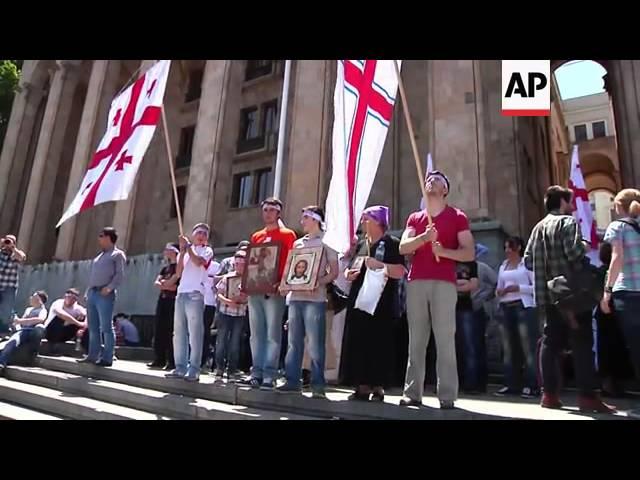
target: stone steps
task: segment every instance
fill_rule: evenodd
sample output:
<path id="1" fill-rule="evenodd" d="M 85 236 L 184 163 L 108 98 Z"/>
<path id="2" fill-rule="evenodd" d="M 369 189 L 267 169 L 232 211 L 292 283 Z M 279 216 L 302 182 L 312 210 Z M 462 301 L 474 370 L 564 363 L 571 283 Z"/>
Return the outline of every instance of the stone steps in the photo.
<path id="1" fill-rule="evenodd" d="M 61 417 L 46 414 L 35 410 L 4 402 L 0 402 L 0 420 L 61 420 Z"/>
<path id="2" fill-rule="evenodd" d="M 141 387 L 135 385 L 102 380 L 61 371 L 49 370 L 38 367 L 23 367 L 13 366 L 6 369 L 8 379 L 15 381 L 70 393 L 107 403 L 149 412 L 177 419 L 189 420 L 193 419 L 204 420 L 249 420 L 266 419 L 270 420 L 311 419 L 310 417 L 286 414 L 197 398 L 189 396 Z"/>
<path id="3" fill-rule="evenodd" d="M 154 357 L 153 348 L 140 347 L 116 346 L 115 351 L 115 356 L 120 360 L 145 361 L 152 361 Z M 62 344 L 58 344 L 56 355 L 63 355 L 69 357 L 80 357 L 84 354 L 75 350 L 75 342 L 69 341 Z M 39 353 L 42 355 L 51 355 L 53 354 L 51 346 L 46 339 L 41 342 Z"/>
<path id="4" fill-rule="evenodd" d="M 69 419 L 108 420 L 149 420 L 170 419 L 167 417 L 156 414 L 80 396 L 59 390 L 36 385 L 28 384 L 0 377 L 0 399 L 26 407 L 46 412 Z"/>
<path id="5" fill-rule="evenodd" d="M 233 384 L 216 383 L 210 375 L 201 375 L 199 383 L 188 383 L 181 379 L 164 379 L 164 371 L 148 369 L 143 363 L 117 360 L 110 368 L 78 363 L 73 359 L 62 357 L 38 357 L 37 364 L 42 369 L 127 385 L 134 385 L 140 388 L 179 395 L 262 411 L 277 412 L 285 412 L 290 417 L 311 417 L 329 419 L 350 419 L 354 420 L 377 419 L 411 420 L 424 419 L 452 419 L 503 418 L 498 416 L 480 415 L 467 410 L 443 411 L 438 408 L 420 409 L 403 408 L 387 402 L 381 404 L 372 402 L 365 403 L 345 401 L 350 391 L 342 389 L 330 389 L 327 394 L 328 400 L 311 399 L 309 394 L 302 395 L 286 394 L 270 391 L 263 391 Z M 433 407 L 438 406 L 435 398 Z"/>

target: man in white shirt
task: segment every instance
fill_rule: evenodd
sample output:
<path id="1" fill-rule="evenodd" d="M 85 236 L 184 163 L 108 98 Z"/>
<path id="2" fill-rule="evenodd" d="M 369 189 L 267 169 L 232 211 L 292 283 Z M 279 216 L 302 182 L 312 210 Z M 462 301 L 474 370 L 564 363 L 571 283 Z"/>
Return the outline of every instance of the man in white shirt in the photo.
<path id="1" fill-rule="evenodd" d="M 53 344 L 65 342 L 74 339 L 77 334 L 78 330 L 86 327 L 86 318 L 87 312 L 85 308 L 78 303 L 80 292 L 74 288 L 70 288 L 65 293 L 64 297 L 53 302 L 50 309 L 48 317 L 44 324 L 46 331 L 46 337 L 47 341 Z"/>
<path id="2" fill-rule="evenodd" d="M 207 270 L 207 278 L 205 284 L 204 305 L 204 326 L 203 345 L 201 363 L 201 368 L 204 368 L 211 354 L 211 330 L 215 316 L 217 301 L 216 281 L 221 265 L 218 261 L 212 260 Z"/>
<path id="3" fill-rule="evenodd" d="M 183 378 L 188 381 L 199 382 L 204 330 L 203 322 L 205 286 L 207 279 L 207 270 L 213 258 L 213 250 L 208 245 L 210 229 L 207 224 L 199 223 L 192 230 L 193 243 L 185 236 L 179 236 L 180 252 L 177 264 L 177 273 L 180 279 L 175 306 L 173 344 L 176 369 L 166 375 L 167 378 Z"/>

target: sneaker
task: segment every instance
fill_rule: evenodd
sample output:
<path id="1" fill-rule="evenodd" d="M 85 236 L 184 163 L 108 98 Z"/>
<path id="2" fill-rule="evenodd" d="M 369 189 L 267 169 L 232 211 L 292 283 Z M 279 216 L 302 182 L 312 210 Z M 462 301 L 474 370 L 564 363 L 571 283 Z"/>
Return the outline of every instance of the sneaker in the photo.
<path id="1" fill-rule="evenodd" d="M 166 374 L 165 373 L 165 378 L 182 378 L 185 376 L 185 372 L 179 371 L 175 369 L 174 370 Z"/>
<path id="2" fill-rule="evenodd" d="M 540 405 L 542 408 L 555 409 L 560 409 L 564 407 L 558 396 L 554 394 L 544 392 L 541 401 Z"/>
<path id="3" fill-rule="evenodd" d="M 496 396 L 501 397 L 509 395 L 516 395 L 520 393 L 506 386 L 502 386 L 498 391 L 494 392 L 495 397 Z"/>
<path id="4" fill-rule="evenodd" d="M 237 373 L 227 373 L 227 381 L 233 383 L 237 382 L 240 377 L 239 376 Z"/>
<path id="5" fill-rule="evenodd" d="M 222 380 L 224 371 L 220 369 L 216 369 L 214 372 L 214 376 L 216 380 Z"/>
<path id="6" fill-rule="evenodd" d="M 522 389 L 521 398 L 527 399 L 531 399 L 539 397 L 539 393 L 536 389 L 528 387 L 526 387 Z"/>
<path id="7" fill-rule="evenodd" d="M 440 401 L 440 409 L 445 410 L 451 410 L 455 409 L 454 401 Z"/>
<path id="8" fill-rule="evenodd" d="M 104 360 L 100 360 L 95 363 L 96 366 L 109 367 L 113 366 L 111 365 L 113 364 Z"/>
<path id="9" fill-rule="evenodd" d="M 402 398 L 399 403 L 400 406 L 407 407 L 420 407 L 422 406 L 422 402 L 413 399 L 407 398 Z"/>
<path id="10" fill-rule="evenodd" d="M 2 364 L 0 364 L 0 376 L 5 376 L 6 372 L 6 366 Z"/>
<path id="11" fill-rule="evenodd" d="M 276 391 L 280 393 L 301 393 L 301 391 L 300 387 L 297 387 L 287 383 L 284 384 L 276 388 Z"/>
<path id="12" fill-rule="evenodd" d="M 190 382 L 199 382 L 199 373 L 193 372 L 189 372 L 191 373 L 188 373 L 183 377 L 185 381 Z"/>
<path id="13" fill-rule="evenodd" d="M 259 388 L 262 383 L 262 380 L 257 378 L 251 377 L 249 379 L 241 380 L 237 383 L 244 386 L 248 386 L 252 388 Z"/>
<path id="14" fill-rule="evenodd" d="M 160 369 L 164 367 L 164 364 L 159 362 L 154 361 L 149 363 L 148 363 L 145 365 L 149 368 L 156 369 Z"/>
<path id="15" fill-rule="evenodd" d="M 272 381 L 263 381 L 259 388 L 264 391 L 273 391 L 274 387 L 274 385 Z"/>
<path id="16" fill-rule="evenodd" d="M 97 360 L 92 359 L 87 356 L 80 359 L 77 359 L 76 362 L 81 364 L 85 363 L 90 364 L 95 364 Z"/>
<path id="17" fill-rule="evenodd" d="M 313 390 L 311 399 L 322 399 L 326 400 L 327 398 L 325 391 L 322 389 L 323 390 L 317 389 L 319 390 Z"/>

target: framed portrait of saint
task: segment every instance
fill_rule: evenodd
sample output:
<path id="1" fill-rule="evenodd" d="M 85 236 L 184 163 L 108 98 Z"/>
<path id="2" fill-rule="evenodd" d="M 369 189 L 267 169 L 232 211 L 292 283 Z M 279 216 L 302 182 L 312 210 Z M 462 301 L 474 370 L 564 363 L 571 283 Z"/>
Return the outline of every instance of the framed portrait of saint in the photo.
<path id="1" fill-rule="evenodd" d="M 227 278 L 227 286 L 225 294 L 226 298 L 232 299 L 241 293 L 242 280 L 242 276 L 235 276 Z"/>
<path id="2" fill-rule="evenodd" d="M 276 242 L 269 242 L 267 243 L 249 245 L 247 252 L 247 260 L 245 269 L 242 278 L 242 291 L 248 295 L 261 294 L 273 294 L 277 292 L 274 286 L 278 281 L 278 270 L 280 251 L 280 243 Z"/>
<path id="3" fill-rule="evenodd" d="M 286 288 L 292 291 L 309 291 L 314 290 L 317 286 L 318 275 L 323 251 L 323 246 L 317 247 L 292 249 L 289 253 L 285 269 L 281 282 L 281 287 Z"/>

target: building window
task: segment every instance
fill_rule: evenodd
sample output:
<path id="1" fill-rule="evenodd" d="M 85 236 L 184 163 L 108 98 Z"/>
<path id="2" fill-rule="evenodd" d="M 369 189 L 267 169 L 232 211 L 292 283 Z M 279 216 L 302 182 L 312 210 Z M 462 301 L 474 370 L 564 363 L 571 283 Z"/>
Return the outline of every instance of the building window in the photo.
<path id="1" fill-rule="evenodd" d="M 185 102 L 190 102 L 199 99 L 201 96 L 201 89 L 203 77 L 204 69 L 198 69 L 196 70 L 191 70 L 189 73 L 188 87 L 187 92 L 185 98 Z"/>
<path id="2" fill-rule="evenodd" d="M 177 187 L 177 193 L 180 206 L 180 212 L 182 217 L 184 217 L 184 212 L 186 197 L 187 188 L 185 184 Z M 175 204 L 175 201 L 173 197 L 173 191 L 171 197 L 171 207 L 170 218 L 172 219 L 177 218 L 177 212 Z"/>
<path id="3" fill-rule="evenodd" d="M 233 179 L 233 185 L 231 207 L 234 208 L 241 208 L 253 205 L 252 201 L 253 199 L 253 176 L 250 172 L 235 175 Z"/>
<path id="4" fill-rule="evenodd" d="M 259 120 L 259 111 L 257 107 L 244 108 L 241 112 L 240 127 L 240 133 L 237 148 L 238 153 L 242 153 L 263 148 L 264 144 L 264 137 Z"/>
<path id="5" fill-rule="evenodd" d="M 272 184 L 272 168 L 268 168 L 250 172 L 245 172 L 237 174 L 233 177 L 233 186 L 231 200 L 231 208 L 242 208 L 257 205 L 265 199 L 270 196 L 270 191 Z"/>
<path id="6" fill-rule="evenodd" d="M 255 204 L 260 204 L 264 200 L 270 196 L 271 187 L 272 181 L 272 172 L 271 168 L 256 171 L 256 187 Z"/>
<path id="7" fill-rule="evenodd" d="M 593 138 L 605 137 L 606 135 L 606 128 L 605 121 L 600 121 L 596 122 L 593 122 L 592 124 Z"/>
<path id="8" fill-rule="evenodd" d="M 191 162 L 192 152 L 193 143 L 195 135 L 195 125 L 193 126 L 186 127 L 181 130 L 180 142 L 179 146 L 178 155 L 176 159 L 176 168 L 181 168 L 190 166 Z"/>
<path id="9" fill-rule="evenodd" d="M 273 60 L 248 60 L 246 69 L 245 80 L 248 81 L 252 80 L 256 78 L 270 74 L 273 70 Z"/>
<path id="10" fill-rule="evenodd" d="M 576 143 L 584 141 L 588 140 L 587 139 L 587 131 L 586 124 L 582 124 L 574 126 L 575 140 Z"/>

